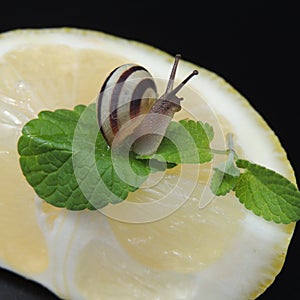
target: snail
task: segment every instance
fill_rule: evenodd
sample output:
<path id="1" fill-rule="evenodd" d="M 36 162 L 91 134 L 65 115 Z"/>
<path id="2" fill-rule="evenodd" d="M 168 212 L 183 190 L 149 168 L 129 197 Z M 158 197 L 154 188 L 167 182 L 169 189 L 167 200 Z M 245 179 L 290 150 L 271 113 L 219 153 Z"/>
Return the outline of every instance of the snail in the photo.
<path id="1" fill-rule="evenodd" d="M 158 98 L 156 85 L 152 76 L 145 68 L 139 65 L 131 64 L 121 65 L 112 71 L 102 85 L 97 101 L 97 117 L 98 125 L 103 136 L 109 146 L 118 145 L 126 138 L 130 136 L 133 142 L 131 147 L 134 152 L 140 155 L 151 155 L 156 152 L 175 113 L 181 110 L 180 102 L 184 99 L 176 96 L 179 91 L 193 76 L 199 74 L 196 69 L 180 83 L 177 87 L 173 89 L 174 80 L 179 60 L 181 55 L 177 54 L 173 65 L 165 93 Z"/>

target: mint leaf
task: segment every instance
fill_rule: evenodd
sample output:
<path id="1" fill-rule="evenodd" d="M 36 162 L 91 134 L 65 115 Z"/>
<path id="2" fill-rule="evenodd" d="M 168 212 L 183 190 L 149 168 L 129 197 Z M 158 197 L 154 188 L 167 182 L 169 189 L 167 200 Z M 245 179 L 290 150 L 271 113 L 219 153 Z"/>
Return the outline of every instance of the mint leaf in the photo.
<path id="1" fill-rule="evenodd" d="M 212 127 L 205 123 L 188 120 L 182 120 L 178 122 L 171 122 L 166 132 L 166 134 L 159 147 L 156 154 L 162 157 L 166 162 L 176 164 L 184 163 L 189 164 L 203 163 L 211 161 L 213 157 L 210 146 L 210 142 L 213 135 L 213 131 Z"/>
<path id="2" fill-rule="evenodd" d="M 39 114 L 38 119 L 33 119 L 25 125 L 22 131 L 22 135 L 18 142 L 18 151 L 20 155 L 20 165 L 24 175 L 29 183 L 35 190 L 37 194 L 48 202 L 56 206 L 77 209 L 92 208 L 79 189 L 73 170 L 72 159 L 72 141 L 74 129 L 81 113 L 85 108 L 85 106 L 76 106 L 74 111 L 62 110 L 58 110 L 55 112 L 44 111 Z"/>
<path id="3" fill-rule="evenodd" d="M 247 209 L 253 211 L 256 215 L 264 217 L 267 220 L 285 224 L 297 221 L 300 219 L 300 193 L 294 184 L 281 175 L 262 166 L 257 165 L 245 160 L 240 159 L 236 161 L 237 168 L 238 167 L 246 170 L 241 174 L 236 183 L 234 190 L 241 203 L 243 203 Z"/>
<path id="4" fill-rule="evenodd" d="M 233 189 L 236 183 L 239 176 L 240 176 L 240 172 L 238 168 L 236 167 L 234 157 L 234 151 L 230 151 L 228 157 L 227 161 L 214 168 L 214 172 L 211 183 L 211 189 L 214 194 L 218 196 L 225 195 Z"/>
<path id="5" fill-rule="evenodd" d="M 126 199 L 128 193 L 137 190 L 151 172 L 156 172 L 171 168 L 180 163 L 202 163 L 210 161 L 214 155 L 210 147 L 213 136 L 213 128 L 206 123 L 190 121 L 171 122 L 164 138 L 155 155 L 147 157 L 137 157 L 129 148 L 126 155 L 112 151 L 107 145 L 98 128 L 96 118 L 95 103 L 87 107 L 83 105 L 76 106 L 73 110 L 60 109 L 53 112 L 44 111 L 39 114 L 37 119 L 32 120 L 25 125 L 18 143 L 18 151 L 20 155 L 20 165 L 23 173 L 29 183 L 40 197 L 52 205 L 72 210 L 93 209 L 101 208 L 110 203 L 115 204 Z M 290 223 L 300 219 L 300 194 L 295 185 L 279 174 L 266 168 L 241 159 L 236 160 L 234 149 L 230 144 L 227 161 L 214 168 L 214 173 L 211 184 L 212 191 L 218 196 L 224 195 L 233 189 L 240 201 L 248 209 L 252 210 L 255 214 L 278 223 Z M 238 168 L 245 169 L 242 174 Z"/>
<path id="6" fill-rule="evenodd" d="M 191 121 L 172 122 L 168 132 L 168 138 L 165 138 L 158 154 L 153 157 L 149 165 L 149 159 L 137 159 L 132 152 L 125 156 L 113 153 L 107 145 L 98 128 L 96 118 L 95 103 L 87 107 L 83 105 L 76 106 L 73 110 L 60 109 L 53 112 L 44 111 L 39 114 L 37 119 L 32 120 L 25 125 L 18 143 L 18 150 L 20 157 L 20 164 L 22 171 L 28 182 L 42 199 L 55 206 L 64 207 L 71 210 L 92 209 L 101 208 L 110 203 L 114 204 L 126 199 L 128 193 L 136 190 L 151 172 L 163 171 L 167 168 L 171 168 L 182 161 L 192 163 L 206 162 L 212 159 L 209 143 L 213 135 L 212 127 L 207 124 Z"/>
<path id="7" fill-rule="evenodd" d="M 202 121 L 197 121 L 199 122 L 201 126 L 204 130 L 210 142 L 212 142 L 214 137 L 214 133 L 213 128 L 210 124 L 201 122 Z"/>
<path id="8" fill-rule="evenodd" d="M 79 187 L 85 196 L 93 206 L 99 209 L 110 203 L 115 204 L 125 200 L 130 192 L 137 190 L 141 183 L 144 182 L 151 171 L 147 161 L 141 161 L 136 159 L 132 153 L 126 153 L 130 156 L 124 156 L 113 153 L 102 136 L 99 130 L 96 118 L 95 105 L 93 104 L 86 108 L 77 124 L 73 139 L 73 161 L 74 171 Z"/>
<path id="9" fill-rule="evenodd" d="M 223 172 L 218 169 L 214 169 L 214 172 L 211 183 L 211 189 L 214 194 L 218 196 L 223 196 L 225 195 L 233 189 L 237 181 L 238 177 L 227 174 Z"/>
<path id="10" fill-rule="evenodd" d="M 101 208 L 109 203 L 115 203 L 124 200 L 130 191 L 134 191 L 143 180 L 150 172 L 147 161 L 140 161 L 133 157 L 129 157 L 129 164 L 135 171 L 131 172 L 129 176 L 125 174 L 134 184 L 129 184 L 123 181 L 116 172 L 112 163 L 111 153 L 97 127 L 95 105 L 87 107 L 80 105 L 71 110 L 60 109 L 53 112 L 44 111 L 39 114 L 37 119 L 29 121 L 24 127 L 18 143 L 18 151 L 20 155 L 20 165 L 23 173 L 29 183 L 40 197 L 52 205 L 74 210 Z"/>

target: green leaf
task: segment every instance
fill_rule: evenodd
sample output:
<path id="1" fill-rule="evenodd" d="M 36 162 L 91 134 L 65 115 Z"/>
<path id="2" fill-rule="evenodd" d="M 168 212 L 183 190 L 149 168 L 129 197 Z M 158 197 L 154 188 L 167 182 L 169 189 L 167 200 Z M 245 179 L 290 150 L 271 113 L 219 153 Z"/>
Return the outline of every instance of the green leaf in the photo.
<path id="1" fill-rule="evenodd" d="M 214 194 L 218 196 L 226 195 L 229 192 L 233 189 L 236 183 L 239 176 L 240 176 L 240 172 L 238 168 L 235 166 L 234 155 L 234 151 L 230 151 L 228 157 L 228 158 L 225 163 L 222 163 L 218 166 L 214 168 L 214 172 L 211 183 L 211 189 Z"/>
<path id="2" fill-rule="evenodd" d="M 116 203 L 126 199 L 128 192 L 136 190 L 151 171 L 148 165 L 148 161 L 139 161 L 132 156 L 128 159 L 130 170 L 122 169 L 123 174 L 117 173 L 113 165 L 111 153 L 98 129 L 96 118 L 95 105 L 86 106 L 80 105 L 71 110 L 57 110 L 53 112 L 45 111 L 40 113 L 37 119 L 32 120 L 25 125 L 18 143 L 18 151 L 20 155 L 20 165 L 24 175 L 29 183 L 40 197 L 54 206 L 63 207 L 74 210 L 101 208 L 109 203 Z M 119 177 L 126 178 L 126 182 Z"/>
<path id="3" fill-rule="evenodd" d="M 163 171 L 180 163 L 202 163 L 210 161 L 213 156 L 210 144 L 213 138 L 213 128 L 206 123 L 190 121 L 171 122 L 164 138 L 156 154 L 148 157 L 136 157 L 134 153 L 130 151 L 125 155 L 109 148 L 99 131 L 96 119 L 95 103 L 87 107 L 82 105 L 77 106 L 72 110 L 59 109 L 53 112 L 44 111 L 39 114 L 37 119 L 32 120 L 25 125 L 18 143 L 18 151 L 20 155 L 20 165 L 23 173 L 29 183 L 40 197 L 52 205 L 74 210 L 102 208 L 110 203 L 118 203 L 126 198 L 129 192 L 137 190 L 151 172 Z M 245 160 L 238 159 L 235 163 L 235 154 L 233 149 L 228 152 L 228 158 L 226 162 L 214 168 L 214 174 L 212 179 L 211 188 L 216 195 L 224 195 L 232 190 L 244 205 L 258 215 L 278 223 L 290 223 L 300 219 L 300 194 L 295 185 L 279 174 L 273 171 Z M 245 169 L 241 174 L 238 168 Z"/>
<path id="4" fill-rule="evenodd" d="M 204 130 L 210 142 L 212 142 L 214 137 L 214 133 L 213 128 L 210 124 L 201 122 L 202 121 L 197 121 L 199 122 L 201 126 Z"/>
<path id="5" fill-rule="evenodd" d="M 298 221 L 300 218 L 300 193 L 294 184 L 284 177 L 276 172 L 245 160 L 240 159 L 236 161 L 237 166 L 245 170 L 240 176 L 234 188 L 236 195 L 246 208 L 254 212 L 256 215 L 264 217 L 268 221 L 273 221 L 277 223 L 288 223 Z"/>
<path id="6" fill-rule="evenodd" d="M 171 122 L 167 130 L 165 137 L 157 150 L 156 155 L 162 156 L 164 160 L 169 163 L 178 164 L 183 163 L 188 164 L 203 163 L 211 161 L 213 157 L 210 146 L 210 140 L 213 136 L 213 129 L 208 124 L 189 120 L 183 120 L 178 122 Z"/>
<path id="7" fill-rule="evenodd" d="M 212 154 L 209 145 L 213 135 L 212 127 L 207 124 L 191 121 L 172 122 L 168 130 L 167 135 L 157 153 L 151 160 L 150 165 L 148 159 L 138 160 L 131 151 L 127 156 L 120 153 L 111 151 L 99 131 L 96 118 L 95 103 L 87 107 L 83 105 L 76 106 L 73 110 L 60 109 L 53 112 L 44 111 L 39 114 L 37 119 L 32 120 L 25 125 L 18 143 L 18 151 L 20 155 L 20 165 L 23 173 L 29 183 L 40 197 L 54 206 L 63 207 L 74 210 L 102 208 L 110 203 L 114 204 L 124 200 L 130 192 L 137 190 L 151 172 L 163 171 L 167 168 L 171 168 L 180 162 L 193 163 L 205 162 L 212 159 Z"/>
<path id="8" fill-rule="evenodd" d="M 72 141 L 74 129 L 81 113 L 86 108 L 82 105 L 75 107 L 74 111 L 62 110 L 58 110 L 55 112 L 44 111 L 39 114 L 37 119 L 32 120 L 25 125 L 22 131 L 22 135 L 18 142 L 18 151 L 20 155 L 20 165 L 24 175 L 29 183 L 35 190 L 37 194 L 48 202 L 56 206 L 78 209 L 91 208 L 91 207 L 78 188 L 78 184 L 74 175 L 72 161 Z"/>
<path id="9" fill-rule="evenodd" d="M 214 194 L 218 196 L 223 196 L 225 195 L 233 189 L 237 181 L 238 177 L 234 176 L 232 176 L 223 172 L 218 169 L 214 169 L 214 172 L 211 183 L 211 189 Z"/>

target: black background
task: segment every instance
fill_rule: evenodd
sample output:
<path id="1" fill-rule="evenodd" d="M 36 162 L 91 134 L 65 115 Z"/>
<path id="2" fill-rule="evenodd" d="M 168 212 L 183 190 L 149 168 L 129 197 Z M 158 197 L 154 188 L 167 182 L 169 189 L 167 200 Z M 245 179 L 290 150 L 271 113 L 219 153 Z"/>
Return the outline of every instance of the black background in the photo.
<path id="1" fill-rule="evenodd" d="M 288 1 L 281 2 L 273 1 L 229 1 L 189 2 L 122 1 L 109 4 L 101 2 L 92 5 L 87 2 L 66 6 L 51 6 L 44 2 L 40 5 L 31 7 L 26 1 L 26 8 L 21 3 L 16 3 L 13 9 L 0 10 L 0 32 L 21 28 L 73 27 L 97 30 L 150 44 L 171 54 L 181 53 L 183 58 L 215 72 L 223 77 L 248 99 L 251 104 L 264 118 L 277 135 L 286 150 L 299 182 L 300 170 L 300 161 L 298 148 L 299 112 L 299 62 L 298 56 L 299 24 L 296 8 Z M 284 296 L 288 299 L 293 299 L 300 295 L 299 265 L 300 241 L 299 225 L 297 226 L 288 253 L 284 267 L 271 287 L 258 300 L 280 299 Z M 0 270 L 0 299 L 22 299 L 26 300 L 45 299 L 58 299 L 38 285 L 4 270 Z"/>

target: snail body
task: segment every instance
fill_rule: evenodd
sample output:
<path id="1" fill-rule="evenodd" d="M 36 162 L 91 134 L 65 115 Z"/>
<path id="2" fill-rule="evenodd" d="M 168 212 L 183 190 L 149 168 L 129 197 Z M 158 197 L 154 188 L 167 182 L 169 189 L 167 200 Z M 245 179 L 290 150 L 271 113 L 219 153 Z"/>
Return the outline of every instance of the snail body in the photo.
<path id="1" fill-rule="evenodd" d="M 177 97 L 176 94 L 190 78 L 199 72 L 193 71 L 185 80 L 174 89 L 173 86 L 175 75 L 180 55 L 176 55 L 175 60 L 165 93 L 158 99 L 157 88 L 152 76 L 144 67 L 133 64 L 126 64 L 118 67 L 111 72 L 102 86 L 97 101 L 97 119 L 100 130 L 104 138 L 109 146 L 120 144 L 126 137 L 131 136 L 132 142 L 132 150 L 140 155 L 151 155 L 156 151 L 163 138 L 166 131 L 175 113 L 181 109 L 180 103 L 182 99 Z"/>

